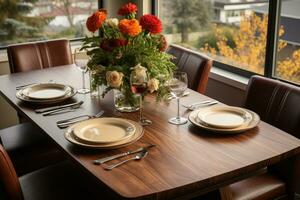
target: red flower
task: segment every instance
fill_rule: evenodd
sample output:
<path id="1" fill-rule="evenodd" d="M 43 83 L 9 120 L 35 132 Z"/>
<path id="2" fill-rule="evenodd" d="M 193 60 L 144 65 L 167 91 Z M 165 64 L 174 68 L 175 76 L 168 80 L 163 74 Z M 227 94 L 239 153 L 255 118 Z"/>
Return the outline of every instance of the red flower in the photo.
<path id="1" fill-rule="evenodd" d="M 116 48 L 121 47 L 127 45 L 127 40 L 121 39 L 106 39 L 102 41 L 100 45 L 100 48 L 104 49 L 103 50 L 111 52 L 112 51 Z"/>
<path id="2" fill-rule="evenodd" d="M 148 14 L 143 16 L 142 16 L 140 20 L 140 23 L 143 29 L 153 34 L 157 34 L 162 32 L 162 24 L 161 22 L 157 17 L 153 15 Z"/>
<path id="3" fill-rule="evenodd" d="M 124 16 L 124 15 L 128 15 L 134 13 L 138 12 L 136 11 L 138 10 L 136 5 L 132 3 L 129 3 L 124 5 L 118 10 L 118 14 Z"/>
<path id="4" fill-rule="evenodd" d="M 95 12 L 89 17 L 88 18 L 86 22 L 86 25 L 88 29 L 90 32 L 94 32 L 98 30 L 102 25 L 105 20 L 106 20 L 107 12 L 105 9 L 100 9 L 100 10 Z"/>

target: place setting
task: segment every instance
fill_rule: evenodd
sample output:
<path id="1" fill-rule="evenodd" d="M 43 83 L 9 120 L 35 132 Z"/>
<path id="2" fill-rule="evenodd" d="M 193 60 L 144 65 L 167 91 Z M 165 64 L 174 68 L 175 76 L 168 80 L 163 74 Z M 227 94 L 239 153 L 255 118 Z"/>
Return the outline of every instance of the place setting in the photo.
<path id="1" fill-rule="evenodd" d="M 36 104 L 54 104 L 62 102 L 67 100 L 71 98 L 75 95 L 76 95 L 77 91 L 75 88 L 69 85 L 62 84 L 56 83 L 38 83 L 34 84 L 31 84 L 25 87 L 20 88 L 16 93 L 16 97 L 20 100 L 24 102 Z"/>
<path id="2" fill-rule="evenodd" d="M 123 147 L 128 146 L 138 141 L 142 137 L 144 133 L 144 129 L 142 125 L 138 122 L 132 120 L 120 118 L 112 117 L 102 117 L 105 112 L 102 110 L 94 115 L 82 115 L 67 119 L 61 120 L 57 122 L 57 126 L 62 129 L 67 128 L 64 132 L 64 136 L 67 141 L 74 145 L 78 147 L 97 150 L 109 150 L 118 149 Z M 153 144 L 141 147 L 111 156 L 96 159 L 91 162 L 96 165 L 100 165 L 106 170 L 111 170 L 123 164 L 132 160 L 139 160 L 145 158 L 148 154 L 149 149 L 156 146 Z M 123 157 L 127 158 L 115 163 L 111 164 L 107 164 L 108 162 Z"/>
<path id="3" fill-rule="evenodd" d="M 198 127 L 214 132 L 228 134 L 232 134 L 244 132 L 257 126 L 260 121 L 260 117 L 254 112 L 250 110 L 244 108 L 224 105 L 217 105 L 210 107 L 204 107 L 194 110 L 190 113 L 188 118 L 191 123 Z"/>
<path id="4" fill-rule="evenodd" d="M 82 147 L 101 149 L 110 149 L 119 148 L 132 143 L 136 141 L 142 137 L 144 131 L 142 126 L 137 122 L 127 119 L 112 117 L 102 117 L 105 111 L 101 110 L 101 111 L 94 115 L 82 115 L 67 119 L 63 120 L 57 121 L 57 126 L 60 128 L 67 128 L 64 135 L 67 140 L 73 144 L 78 145 Z"/>

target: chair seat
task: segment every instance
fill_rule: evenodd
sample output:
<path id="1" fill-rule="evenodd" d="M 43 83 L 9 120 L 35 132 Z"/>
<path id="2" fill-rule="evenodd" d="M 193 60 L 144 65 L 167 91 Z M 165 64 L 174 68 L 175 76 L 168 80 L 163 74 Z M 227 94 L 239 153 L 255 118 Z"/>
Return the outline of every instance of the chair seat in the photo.
<path id="1" fill-rule="evenodd" d="M 74 164 L 69 161 L 64 161 L 64 162 L 41 169 L 25 175 L 19 178 L 20 183 L 24 198 L 24 200 L 58 200 L 101 199 L 115 199 L 112 197 L 108 197 L 107 194 L 108 194 L 107 189 L 98 184 L 86 174 L 80 170 Z"/>
<path id="2" fill-rule="evenodd" d="M 226 199 L 237 200 L 268 200 L 277 198 L 286 194 L 286 190 L 285 183 L 279 179 L 267 173 L 261 175 L 255 176 L 241 181 L 236 183 L 234 183 L 221 189 L 222 199 L 222 200 Z"/>
<path id="3" fill-rule="evenodd" d="M 51 139 L 46 136 L 41 129 L 32 123 L 28 122 L 21 124 L 4 129 L 0 130 L 0 136 L 3 146 L 8 153 L 14 165 L 17 172 L 18 176 L 35 170 L 57 162 L 61 161 L 66 158 L 63 154 L 51 140 Z"/>

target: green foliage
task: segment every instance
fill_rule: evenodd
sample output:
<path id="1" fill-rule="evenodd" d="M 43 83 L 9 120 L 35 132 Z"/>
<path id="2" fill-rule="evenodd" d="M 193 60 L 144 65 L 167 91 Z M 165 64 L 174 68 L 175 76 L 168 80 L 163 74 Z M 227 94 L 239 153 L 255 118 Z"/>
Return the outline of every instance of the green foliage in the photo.
<path id="1" fill-rule="evenodd" d="M 34 8 L 33 4 L 38 0 L 28 0 L 24 1 L 18 0 L 0 0 L 0 40 L 9 43 L 12 41 L 17 42 L 21 42 L 25 40 L 30 40 L 33 38 L 37 38 L 41 37 L 40 34 L 42 28 L 52 20 L 52 18 L 32 17 L 26 15 Z M 4 42 L 1 42 L 3 46 Z"/>
<path id="2" fill-rule="evenodd" d="M 210 32 L 203 36 L 199 37 L 198 43 L 196 47 L 197 48 L 204 48 L 207 43 L 210 47 L 214 48 L 219 51 L 218 44 L 217 46 L 218 39 L 214 33 L 215 32 L 211 31 Z M 227 45 L 231 47 L 231 48 L 235 48 L 236 45 L 233 38 L 234 31 L 237 29 L 233 27 L 229 27 L 225 26 L 219 29 L 223 30 L 222 31 L 224 35 L 224 36 L 227 40 Z"/>
<path id="3" fill-rule="evenodd" d="M 97 36 L 87 37 L 84 38 L 81 50 L 85 50 L 90 59 L 87 66 L 93 75 L 93 87 L 97 87 L 99 85 L 108 85 L 106 77 L 107 72 L 115 71 L 124 74 L 120 90 L 124 91 L 132 95 L 130 88 L 130 75 L 134 67 L 139 64 L 148 70 L 147 71 L 150 78 L 157 78 L 160 82 L 160 86 L 158 90 L 158 99 L 167 94 L 167 90 L 162 88 L 164 81 L 170 77 L 172 72 L 176 67 L 171 61 L 172 56 L 164 52 L 159 50 L 162 35 L 158 34 L 155 35 L 147 33 L 143 31 L 138 35 L 134 37 L 123 35 L 117 27 L 112 27 L 105 23 L 104 23 L 100 29 L 100 34 L 102 37 Z M 101 43 L 108 41 L 110 39 L 120 39 L 128 43 L 124 46 L 119 46 L 115 47 L 110 51 L 101 48 Z M 109 91 L 113 87 L 109 87 L 105 93 Z"/>
<path id="4" fill-rule="evenodd" d="M 182 34 L 182 42 L 188 42 L 188 32 L 190 31 L 199 30 L 202 26 L 202 28 L 208 25 L 211 20 L 213 15 L 212 10 L 212 6 L 211 1 L 207 0 L 172 0 L 168 3 L 170 7 L 169 11 L 171 12 L 172 21 L 170 22 L 176 25 L 178 31 Z"/>

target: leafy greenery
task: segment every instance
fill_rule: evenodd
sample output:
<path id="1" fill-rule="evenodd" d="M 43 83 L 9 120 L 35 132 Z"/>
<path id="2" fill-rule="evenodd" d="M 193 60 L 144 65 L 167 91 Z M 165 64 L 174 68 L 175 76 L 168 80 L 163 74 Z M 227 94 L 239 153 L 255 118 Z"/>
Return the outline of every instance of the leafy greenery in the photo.
<path id="1" fill-rule="evenodd" d="M 116 72 L 123 74 L 122 83 L 118 89 L 125 92 L 125 94 L 129 99 L 133 96 L 130 87 L 130 76 L 135 66 L 139 65 L 146 69 L 150 79 L 156 79 L 159 83 L 159 87 L 157 88 L 158 100 L 169 94 L 167 89 L 163 87 L 165 81 L 169 78 L 176 67 L 171 61 L 172 56 L 162 51 L 160 47 L 164 41 L 164 37 L 160 34 L 152 34 L 146 31 L 142 31 L 137 35 L 133 37 L 123 33 L 119 30 L 118 26 L 111 26 L 106 20 L 98 31 L 100 36 L 84 37 L 81 50 L 85 50 L 89 58 L 88 67 L 92 74 L 93 81 L 92 86 L 96 87 L 99 85 L 104 85 L 108 86 L 107 90 L 102 94 L 105 95 L 110 90 L 115 88 L 109 85 L 106 77 L 108 72 Z M 108 44 L 109 49 L 105 49 L 102 45 L 112 40 L 122 41 L 123 45 L 114 46 L 114 44 Z"/>
<path id="2" fill-rule="evenodd" d="M 41 32 L 42 28 L 52 20 L 52 18 L 32 17 L 26 16 L 33 8 L 33 4 L 38 0 L 28 0 L 24 1 L 18 0 L 0 0 L 0 40 L 9 43 L 11 41 L 15 41 L 20 42 L 25 41 L 32 40 L 32 38 L 42 38 Z"/>
<path id="3" fill-rule="evenodd" d="M 218 38 L 216 36 L 213 31 L 210 31 L 210 32 L 206 34 L 203 36 L 199 37 L 198 43 L 196 47 L 199 48 L 204 48 L 206 44 L 207 45 L 218 50 L 219 51 L 217 43 L 218 42 Z M 236 45 L 233 39 L 234 31 L 236 31 L 236 28 L 232 27 L 229 27 L 225 26 L 221 27 L 219 26 L 220 28 L 227 40 L 227 45 L 231 47 L 231 48 L 235 48 Z"/>
<path id="4" fill-rule="evenodd" d="M 191 31 L 207 26 L 211 20 L 213 15 L 212 10 L 212 6 L 211 1 L 207 0 L 172 0 L 166 2 L 166 7 L 169 8 L 168 12 L 165 14 L 170 15 L 170 23 L 176 24 L 175 25 L 177 29 L 181 34 L 181 43 L 185 43 L 189 41 L 188 34 Z"/>

